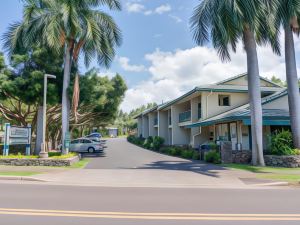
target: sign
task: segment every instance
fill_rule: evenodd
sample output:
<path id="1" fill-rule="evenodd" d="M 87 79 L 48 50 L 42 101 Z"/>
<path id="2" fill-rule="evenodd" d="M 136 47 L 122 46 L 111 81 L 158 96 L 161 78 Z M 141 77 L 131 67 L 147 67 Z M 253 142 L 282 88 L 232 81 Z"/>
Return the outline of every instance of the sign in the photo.
<path id="1" fill-rule="evenodd" d="M 30 155 L 30 151 L 31 135 L 31 126 L 25 127 L 12 126 L 8 123 L 5 124 L 4 143 L 4 148 L 3 155 L 8 155 L 9 153 L 9 145 L 17 145 L 22 144 L 26 145 L 26 155 Z"/>
<path id="2" fill-rule="evenodd" d="M 10 127 L 9 138 L 9 142 L 11 145 L 14 144 L 29 144 L 30 142 L 29 137 L 30 139 L 30 128 L 28 127 L 22 127 L 12 126 Z"/>

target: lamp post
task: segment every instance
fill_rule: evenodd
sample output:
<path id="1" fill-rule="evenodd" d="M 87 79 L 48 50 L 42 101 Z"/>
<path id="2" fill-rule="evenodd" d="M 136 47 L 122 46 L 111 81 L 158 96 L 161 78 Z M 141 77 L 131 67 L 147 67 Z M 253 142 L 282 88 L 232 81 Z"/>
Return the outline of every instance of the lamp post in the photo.
<path id="1" fill-rule="evenodd" d="M 46 101 L 47 93 L 47 79 L 49 78 L 56 79 L 56 77 L 55 75 L 45 74 L 44 77 L 44 88 L 43 105 L 43 141 L 41 145 L 41 150 L 39 154 L 40 157 L 42 158 L 46 158 L 48 157 L 48 153 L 46 151 L 46 109 L 47 105 Z"/>

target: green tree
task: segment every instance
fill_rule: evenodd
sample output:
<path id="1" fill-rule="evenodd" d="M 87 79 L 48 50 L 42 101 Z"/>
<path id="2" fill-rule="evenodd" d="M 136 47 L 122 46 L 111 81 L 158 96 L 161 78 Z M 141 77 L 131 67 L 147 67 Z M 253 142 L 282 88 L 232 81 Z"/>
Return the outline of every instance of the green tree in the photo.
<path id="1" fill-rule="evenodd" d="M 191 28 L 193 33 L 193 37 L 197 44 L 202 45 L 211 39 L 213 47 L 217 49 L 218 54 L 223 61 L 230 60 L 230 46 L 235 53 L 238 41 L 242 40 L 247 56 L 247 63 L 248 85 L 250 101 L 251 115 L 252 139 L 252 164 L 264 166 L 262 134 L 262 112 L 260 86 L 259 69 L 256 48 L 257 44 L 263 44 L 270 42 L 274 51 L 279 54 L 279 45 L 276 36 L 276 30 L 273 25 L 272 17 L 268 16 L 273 5 L 267 3 L 272 3 L 272 1 L 254 0 L 249 1 L 241 0 L 203 0 L 195 9 L 191 21 Z"/>
<path id="2" fill-rule="evenodd" d="M 286 86 L 286 82 L 282 81 L 280 78 L 273 76 L 272 75 L 271 81 L 274 83 L 278 84 L 280 86 L 285 87 Z"/>
<path id="3" fill-rule="evenodd" d="M 277 2 L 277 9 L 275 13 L 276 23 L 278 30 L 282 25 L 284 29 L 285 45 L 285 53 L 286 75 L 289 107 L 291 126 L 294 146 L 297 148 L 300 148 L 300 100 L 298 80 L 297 70 L 293 32 L 298 33 L 299 35 L 300 5 L 300 1 L 296 0 L 281 0 Z"/>
<path id="4" fill-rule="evenodd" d="M 72 62 L 77 67 L 78 58 L 81 53 L 83 55 L 85 64 L 88 66 L 92 59 L 96 57 L 99 65 L 109 66 L 115 54 L 114 47 L 121 44 L 121 32 L 111 16 L 104 12 L 97 9 L 99 7 L 105 5 L 114 10 L 120 10 L 121 6 L 119 0 L 83 0 L 79 1 L 59 0 L 24 0 L 23 21 L 11 25 L 4 36 L 5 42 L 5 47 L 11 54 L 17 50 L 24 47 L 28 50 L 34 43 L 38 43 L 48 47 L 58 52 L 64 51 L 64 70 L 62 96 L 62 132 L 63 140 L 66 133 L 69 129 L 70 99 L 68 95 L 68 90 L 70 83 L 70 77 Z"/>

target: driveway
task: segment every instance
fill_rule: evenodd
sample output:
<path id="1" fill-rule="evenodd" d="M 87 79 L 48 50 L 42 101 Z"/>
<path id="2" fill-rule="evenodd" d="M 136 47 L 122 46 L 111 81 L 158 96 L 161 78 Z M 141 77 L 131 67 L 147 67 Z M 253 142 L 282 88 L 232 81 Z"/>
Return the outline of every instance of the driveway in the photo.
<path id="1" fill-rule="evenodd" d="M 46 180 L 53 184 L 72 185 L 89 186 L 114 187 L 155 187 L 190 188 L 201 187 L 224 188 L 258 188 L 250 185 L 255 178 L 254 174 L 246 171 L 236 170 L 232 170 L 199 161 L 187 160 L 161 154 L 141 148 L 127 142 L 125 138 L 117 138 L 105 140 L 105 150 L 103 154 L 86 154 L 83 156 L 92 159 L 85 169 L 77 169 L 69 170 L 56 174 L 42 174 L 34 176 Z"/>

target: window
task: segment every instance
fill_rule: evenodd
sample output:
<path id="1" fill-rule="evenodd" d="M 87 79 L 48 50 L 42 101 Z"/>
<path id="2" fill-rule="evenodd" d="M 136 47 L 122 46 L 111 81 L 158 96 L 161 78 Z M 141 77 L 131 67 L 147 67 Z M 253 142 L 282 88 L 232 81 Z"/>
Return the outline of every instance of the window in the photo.
<path id="1" fill-rule="evenodd" d="M 218 98 L 219 102 L 219 106 L 230 106 L 230 96 L 228 95 L 221 95 L 217 96 L 220 98 Z"/>
<path id="2" fill-rule="evenodd" d="M 201 103 L 202 102 L 198 103 L 198 118 L 199 120 L 202 116 L 202 107 Z"/>
<path id="3" fill-rule="evenodd" d="M 92 143 L 92 141 L 85 139 L 84 138 L 83 143 Z"/>
<path id="4" fill-rule="evenodd" d="M 71 141 L 71 144 L 78 144 L 79 142 L 79 140 L 75 140 Z"/>

